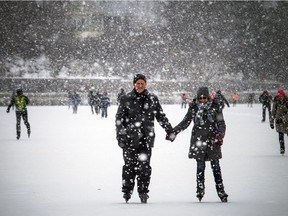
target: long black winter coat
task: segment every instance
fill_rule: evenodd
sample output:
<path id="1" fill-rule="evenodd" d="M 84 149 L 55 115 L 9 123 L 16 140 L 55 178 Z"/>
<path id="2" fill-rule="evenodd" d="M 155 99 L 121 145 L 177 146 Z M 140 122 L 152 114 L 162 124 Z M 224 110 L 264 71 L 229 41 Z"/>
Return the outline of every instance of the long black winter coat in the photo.
<path id="1" fill-rule="evenodd" d="M 226 130 L 226 126 L 222 111 L 222 110 L 216 102 L 209 101 L 205 105 L 201 105 L 198 101 L 194 100 L 192 104 L 190 104 L 188 111 L 183 119 L 174 129 L 175 132 L 178 133 L 186 129 L 190 124 L 193 120 L 194 123 L 191 135 L 189 154 L 189 158 L 198 160 L 207 161 L 218 159 L 222 158 L 221 146 L 215 144 L 216 134 L 224 138 Z"/>
<path id="2" fill-rule="evenodd" d="M 158 121 L 161 127 L 165 129 L 166 133 L 170 133 L 172 131 L 172 127 L 163 111 L 158 99 L 158 97 L 146 90 L 143 93 L 139 94 L 133 89 L 131 92 L 121 97 L 120 102 L 116 115 L 116 136 L 118 143 L 120 147 L 129 147 L 138 148 L 140 138 L 146 137 L 148 145 L 153 148 L 154 144 L 155 136 L 154 125 L 154 118 Z M 124 146 L 120 146 L 124 144 Z"/>
<path id="3" fill-rule="evenodd" d="M 288 97 L 286 96 L 284 96 L 282 100 L 281 100 L 279 96 L 275 96 L 273 103 L 272 111 L 272 115 L 270 121 L 271 124 L 275 124 L 273 123 L 275 122 L 277 132 L 281 132 L 287 134 L 288 134 Z"/>

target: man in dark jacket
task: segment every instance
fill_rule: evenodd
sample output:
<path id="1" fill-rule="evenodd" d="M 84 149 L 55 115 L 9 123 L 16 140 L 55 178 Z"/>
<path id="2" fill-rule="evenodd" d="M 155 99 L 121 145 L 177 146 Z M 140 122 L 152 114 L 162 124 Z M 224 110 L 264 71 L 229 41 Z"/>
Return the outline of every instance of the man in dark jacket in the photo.
<path id="1" fill-rule="evenodd" d="M 122 191 L 124 194 L 123 198 L 128 202 L 131 197 L 134 188 L 136 175 L 137 177 L 137 183 L 139 196 L 142 203 L 146 203 L 148 198 L 149 187 L 151 172 L 150 160 L 155 137 L 154 124 L 154 119 L 156 118 L 162 128 L 168 133 L 172 132 L 172 127 L 162 109 L 157 96 L 149 92 L 146 88 L 146 77 L 140 73 L 134 76 L 134 89 L 127 94 L 121 97 L 116 116 L 116 137 L 119 145 L 123 150 L 124 165 L 122 172 Z"/>
<path id="2" fill-rule="evenodd" d="M 226 126 L 222 112 L 222 108 L 216 103 L 210 99 L 209 92 L 207 87 L 200 87 L 197 93 L 197 97 L 190 105 L 187 113 L 181 122 L 173 129 L 173 133 L 167 135 L 166 139 L 173 141 L 176 135 L 187 128 L 193 120 L 194 124 L 193 126 L 189 154 L 189 158 L 196 159 L 197 165 L 197 190 L 196 195 L 200 202 L 205 193 L 205 161 L 210 161 L 216 185 L 217 193 L 222 202 L 227 202 L 227 198 L 228 196 L 224 190 L 223 182 L 219 160 L 222 158 L 221 147 L 226 130 Z"/>
<path id="3" fill-rule="evenodd" d="M 214 96 L 214 101 L 218 103 L 219 107 L 222 109 L 224 109 L 225 105 L 226 104 L 229 108 L 230 106 L 230 105 L 228 101 L 225 97 L 221 92 L 219 89 L 216 93 L 215 98 Z"/>
<path id="4" fill-rule="evenodd" d="M 27 129 L 28 137 L 30 137 L 31 130 L 30 125 L 28 121 L 28 116 L 27 105 L 29 104 L 29 100 L 27 96 L 23 95 L 23 93 L 22 89 L 17 89 L 16 92 L 16 96 L 12 97 L 12 98 L 6 112 L 9 113 L 12 106 L 15 106 L 16 118 L 16 131 L 17 135 L 16 138 L 19 139 L 21 134 L 21 117 L 22 117 Z"/>
<path id="5" fill-rule="evenodd" d="M 262 122 L 265 122 L 266 116 L 266 109 L 268 109 L 269 120 L 271 117 L 271 107 L 272 97 L 268 92 L 266 89 L 259 97 L 260 104 L 261 102 L 262 104 Z"/>

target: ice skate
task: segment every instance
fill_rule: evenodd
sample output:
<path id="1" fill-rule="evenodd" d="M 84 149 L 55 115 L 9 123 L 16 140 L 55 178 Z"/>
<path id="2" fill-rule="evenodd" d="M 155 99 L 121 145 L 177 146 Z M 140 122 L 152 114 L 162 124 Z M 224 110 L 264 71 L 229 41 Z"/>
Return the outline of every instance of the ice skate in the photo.
<path id="1" fill-rule="evenodd" d="M 224 187 L 223 184 L 219 184 L 221 185 L 216 185 L 216 187 L 217 193 L 222 203 L 223 202 L 228 202 L 228 194 L 224 191 Z"/>
<path id="2" fill-rule="evenodd" d="M 197 184 L 197 187 L 196 196 L 199 200 L 200 203 L 205 193 L 205 188 L 204 183 L 200 182 Z"/>
<path id="3" fill-rule="evenodd" d="M 196 195 L 196 196 L 199 200 L 200 203 L 205 193 L 204 190 L 200 189 L 201 190 L 197 190 Z"/>
<path id="4" fill-rule="evenodd" d="M 126 203 L 128 202 L 131 197 L 131 193 L 127 192 L 129 193 L 124 193 L 123 198 L 125 199 Z"/>
<path id="5" fill-rule="evenodd" d="M 149 197 L 147 193 L 143 193 L 138 195 L 140 196 L 139 197 L 141 201 L 141 203 L 147 203 L 147 200 Z"/>
<path id="6" fill-rule="evenodd" d="M 228 198 L 227 200 L 228 196 L 224 190 L 222 191 L 217 191 L 217 193 L 222 203 L 223 202 L 228 202 Z"/>
<path id="7" fill-rule="evenodd" d="M 20 132 L 17 132 L 17 136 L 16 137 L 18 141 L 20 138 Z"/>
<path id="8" fill-rule="evenodd" d="M 27 130 L 28 138 L 30 138 L 31 130 L 29 127 Z"/>

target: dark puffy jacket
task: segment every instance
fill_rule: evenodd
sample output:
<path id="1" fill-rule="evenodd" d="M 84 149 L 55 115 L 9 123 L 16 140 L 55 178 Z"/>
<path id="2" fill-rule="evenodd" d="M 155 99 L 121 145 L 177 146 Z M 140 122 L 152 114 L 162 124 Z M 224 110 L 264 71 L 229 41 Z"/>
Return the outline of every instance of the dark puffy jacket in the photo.
<path id="1" fill-rule="evenodd" d="M 101 103 L 100 101 L 101 107 L 102 108 L 106 109 L 104 108 L 108 108 L 109 105 L 110 107 L 110 98 L 109 97 L 104 95 L 104 97 L 103 95 L 100 99 Z"/>
<path id="2" fill-rule="evenodd" d="M 150 147 L 154 146 L 155 135 L 154 126 L 154 118 L 158 121 L 161 127 L 165 129 L 166 133 L 170 133 L 172 131 L 172 127 L 163 111 L 158 99 L 156 95 L 149 93 L 147 89 L 143 93 L 139 94 L 133 89 L 131 92 L 121 97 L 119 106 L 116 115 L 116 136 L 118 143 L 120 147 L 129 147 L 138 148 L 140 138 L 145 137 Z"/>
<path id="3" fill-rule="evenodd" d="M 266 92 L 262 93 L 259 97 L 260 104 L 261 102 L 263 105 L 267 105 L 270 106 L 272 101 L 272 96 L 267 93 L 269 92 Z"/>
<path id="4" fill-rule="evenodd" d="M 203 107 L 198 101 L 194 100 L 192 104 L 189 107 L 188 111 L 183 119 L 174 129 L 176 134 L 186 129 L 191 123 L 193 120 L 194 124 L 192 130 L 191 136 L 189 153 L 189 157 L 194 159 L 207 161 L 222 158 L 221 146 L 216 144 L 216 135 L 220 136 L 224 138 L 226 130 L 226 126 L 222 111 L 218 104 L 210 101 Z"/>

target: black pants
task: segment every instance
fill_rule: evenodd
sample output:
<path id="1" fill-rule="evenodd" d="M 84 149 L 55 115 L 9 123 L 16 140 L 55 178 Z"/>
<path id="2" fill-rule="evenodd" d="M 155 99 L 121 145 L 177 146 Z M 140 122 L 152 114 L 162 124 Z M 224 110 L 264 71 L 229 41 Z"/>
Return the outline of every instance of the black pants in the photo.
<path id="1" fill-rule="evenodd" d="M 271 105 L 269 104 L 263 104 L 262 107 L 262 121 L 265 121 L 266 117 L 266 108 L 268 111 L 269 119 L 271 116 Z"/>
<path id="2" fill-rule="evenodd" d="M 285 146 L 284 137 L 284 133 L 280 132 L 279 131 L 279 136 L 280 150 L 281 153 L 285 153 Z M 288 134 L 287 135 L 288 137 Z"/>
<path id="3" fill-rule="evenodd" d="M 197 177 L 196 175 L 197 183 L 197 189 L 204 189 L 205 187 L 205 171 L 206 165 L 205 161 L 197 160 Z M 213 173 L 216 186 L 216 188 L 221 187 L 223 187 L 223 183 L 221 171 L 219 160 L 217 159 L 218 160 L 213 160 L 210 162 Z"/>
<path id="4" fill-rule="evenodd" d="M 28 121 L 28 112 L 21 112 L 17 111 L 16 114 L 16 130 L 17 134 L 20 134 L 21 132 L 21 118 L 22 116 L 25 126 L 26 124 L 27 130 L 30 130 L 30 125 Z"/>
<path id="5" fill-rule="evenodd" d="M 148 193 L 149 191 L 149 187 L 152 169 L 150 165 L 150 161 L 151 157 L 152 149 L 145 144 L 147 143 L 144 143 L 140 144 L 139 148 L 127 148 L 123 149 L 123 156 L 125 165 L 123 166 L 122 175 L 122 192 L 127 193 L 132 193 L 135 183 L 135 179 L 137 176 L 137 185 L 138 189 L 137 190 L 139 194 L 144 193 Z"/>
<path id="6" fill-rule="evenodd" d="M 73 107 L 73 114 L 77 114 L 78 109 L 78 105 L 74 104 L 73 105 L 72 109 Z"/>
<path id="7" fill-rule="evenodd" d="M 107 118 L 108 114 L 108 108 L 106 107 L 102 107 L 101 110 L 101 117 L 104 118 L 104 117 Z"/>

